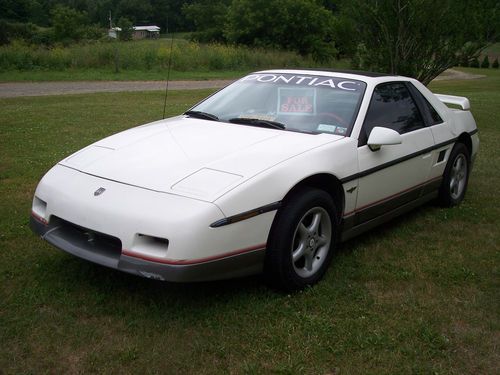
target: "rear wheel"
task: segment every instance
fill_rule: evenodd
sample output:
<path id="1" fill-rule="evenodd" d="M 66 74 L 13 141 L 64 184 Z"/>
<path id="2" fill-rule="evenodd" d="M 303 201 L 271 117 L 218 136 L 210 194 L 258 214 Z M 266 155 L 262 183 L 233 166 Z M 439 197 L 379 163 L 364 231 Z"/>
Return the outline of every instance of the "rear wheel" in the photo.
<path id="1" fill-rule="evenodd" d="M 271 286 L 288 291 L 298 290 L 318 282 L 326 271 L 331 260 L 336 236 L 336 210 L 332 198 L 325 192 L 318 189 L 304 188 L 292 195 L 278 213 L 273 224 L 267 245 L 265 267 L 265 276 Z"/>
<path id="2" fill-rule="evenodd" d="M 461 143 L 457 143 L 452 150 L 443 176 L 443 180 L 439 192 L 439 203 L 445 207 L 451 207 L 459 204 L 463 199 L 467 189 L 470 167 L 470 154 L 466 146 Z"/>

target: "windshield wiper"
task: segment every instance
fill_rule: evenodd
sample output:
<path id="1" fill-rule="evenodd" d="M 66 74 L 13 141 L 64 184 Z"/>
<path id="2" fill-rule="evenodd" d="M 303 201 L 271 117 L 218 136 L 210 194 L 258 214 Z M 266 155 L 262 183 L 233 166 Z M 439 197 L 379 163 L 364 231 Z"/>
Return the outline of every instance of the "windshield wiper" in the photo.
<path id="1" fill-rule="evenodd" d="M 184 113 L 184 115 L 187 115 L 191 117 L 197 118 L 214 121 L 219 121 L 219 118 L 215 115 L 206 112 L 190 110 Z"/>
<path id="2" fill-rule="evenodd" d="M 269 120 L 260 119 L 252 118 L 233 118 L 228 121 L 232 123 L 255 126 L 260 126 L 274 129 L 278 129 L 282 130 L 287 129 L 285 125 L 281 123 Z"/>

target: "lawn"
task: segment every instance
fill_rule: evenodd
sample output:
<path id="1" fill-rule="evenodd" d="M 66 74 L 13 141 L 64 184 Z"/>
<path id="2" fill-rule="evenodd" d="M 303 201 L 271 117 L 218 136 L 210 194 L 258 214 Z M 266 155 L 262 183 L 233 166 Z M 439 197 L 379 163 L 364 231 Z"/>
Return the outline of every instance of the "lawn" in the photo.
<path id="1" fill-rule="evenodd" d="M 348 374 L 385 373 L 446 374 L 499 373 L 500 304 L 499 285 L 499 213 L 500 159 L 498 144 L 500 140 L 500 71 L 473 69 L 488 78 L 475 80 L 435 82 L 431 88 L 437 92 L 469 96 L 480 131 L 481 147 L 465 201 L 457 208 L 443 209 L 430 204 L 342 246 L 324 280 L 315 287 L 293 295 L 280 294 L 265 287 L 259 277 L 199 284 L 170 284 L 139 278 L 82 261 L 53 248 L 33 235 L 27 227 L 33 192 L 41 175 L 64 156 L 106 135 L 161 117 L 164 97 L 161 92 L 78 95 L 4 99 L 0 100 L 0 291 L 0 373 L 88 373 L 257 374 Z M 169 93 L 168 115 L 178 114 L 211 91 L 181 91 Z"/>

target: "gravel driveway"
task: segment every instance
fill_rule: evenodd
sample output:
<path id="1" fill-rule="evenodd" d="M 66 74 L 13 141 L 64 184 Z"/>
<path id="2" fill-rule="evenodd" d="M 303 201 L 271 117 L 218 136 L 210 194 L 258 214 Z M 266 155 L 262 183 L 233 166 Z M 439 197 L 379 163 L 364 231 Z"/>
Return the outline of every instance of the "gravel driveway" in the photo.
<path id="1" fill-rule="evenodd" d="M 166 81 L 64 81 L 60 82 L 14 82 L 0 83 L 0 98 L 29 96 L 60 95 L 88 93 L 103 92 L 144 91 L 165 90 L 166 86 Z M 187 90 L 211 88 L 221 88 L 233 82 L 235 80 L 206 80 L 202 81 L 170 81 L 169 85 L 169 89 L 174 90 Z M 471 74 L 451 69 L 449 69 L 434 80 L 476 79 L 486 77 L 483 75 Z"/>
<path id="2" fill-rule="evenodd" d="M 60 82 L 14 82 L 0 83 L 0 98 L 30 96 L 59 95 L 104 92 L 141 91 L 165 90 L 167 81 L 65 81 Z M 169 81 L 169 90 L 187 90 L 211 88 L 221 88 L 233 82 L 235 80 L 206 80 L 202 81 Z"/>

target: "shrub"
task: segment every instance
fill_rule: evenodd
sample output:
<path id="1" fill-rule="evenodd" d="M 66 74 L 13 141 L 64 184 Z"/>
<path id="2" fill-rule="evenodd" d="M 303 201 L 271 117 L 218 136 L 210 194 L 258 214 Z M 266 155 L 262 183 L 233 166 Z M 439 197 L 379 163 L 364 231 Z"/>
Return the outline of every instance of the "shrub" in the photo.
<path id="1" fill-rule="evenodd" d="M 485 56 L 481 64 L 481 68 L 489 68 L 490 66 L 488 55 L 485 55 Z"/>
<path id="2" fill-rule="evenodd" d="M 122 17 L 118 20 L 118 27 L 122 28 L 121 29 L 119 33 L 119 39 L 124 41 L 128 41 L 132 39 L 133 31 L 133 24 L 128 18 Z"/>
<path id="3" fill-rule="evenodd" d="M 479 68 L 480 66 L 480 65 L 479 61 L 477 57 L 476 57 L 471 61 L 469 66 L 475 68 Z"/>
<path id="4" fill-rule="evenodd" d="M 311 57 L 304 57 L 294 52 L 280 51 L 258 48 L 252 48 L 220 44 L 201 44 L 184 40 L 174 40 L 173 49 L 170 48 L 170 40 L 160 39 L 156 40 L 128 41 L 103 40 L 74 44 L 67 46 L 59 44 L 51 47 L 30 45 L 25 42 L 17 41 L 5 46 L 0 46 L 0 69 L 7 70 L 22 70 L 43 69 L 62 70 L 70 68 L 89 69 L 152 70 L 163 70 L 167 68 L 172 54 L 172 69 L 179 71 L 242 70 L 253 70 L 282 67 L 310 67 L 331 66 L 331 61 L 320 64 L 313 61 Z"/>
<path id="5" fill-rule="evenodd" d="M 27 23 L 11 22 L 1 19 L 0 20 L 0 45 L 7 44 L 13 40 L 20 39 L 27 40 L 27 41 L 31 40 L 37 31 L 37 27 L 31 23 Z"/>
<path id="6" fill-rule="evenodd" d="M 498 56 L 494 61 L 492 65 L 492 68 L 497 69 L 499 68 L 499 65 Z"/>
<path id="7" fill-rule="evenodd" d="M 81 12 L 63 5 L 58 5 L 52 9 L 52 21 L 54 28 L 54 35 L 56 40 L 67 43 L 84 39 L 86 26 L 88 23 L 87 15 L 85 12 Z"/>
<path id="8" fill-rule="evenodd" d="M 462 67 L 469 67 L 469 61 L 467 57 L 463 56 L 462 55 L 459 59 L 459 63 L 458 65 Z"/>
<path id="9" fill-rule="evenodd" d="M 32 36 L 31 40 L 32 44 L 49 46 L 54 44 L 55 42 L 55 37 L 53 28 L 39 28 L 37 32 Z"/>

